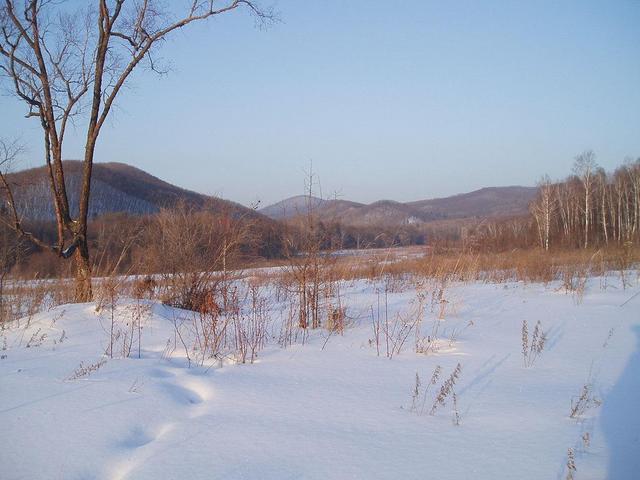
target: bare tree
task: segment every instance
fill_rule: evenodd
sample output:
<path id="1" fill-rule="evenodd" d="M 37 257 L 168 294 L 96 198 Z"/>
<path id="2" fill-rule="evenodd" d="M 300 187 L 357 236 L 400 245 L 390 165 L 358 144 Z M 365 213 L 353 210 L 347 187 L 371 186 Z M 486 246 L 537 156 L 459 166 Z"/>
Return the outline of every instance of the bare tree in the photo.
<path id="1" fill-rule="evenodd" d="M 631 193 L 630 191 L 631 201 L 633 206 L 631 234 L 635 237 L 640 231 L 640 158 L 634 162 L 630 160 L 627 163 L 627 169 L 629 178 Z"/>
<path id="2" fill-rule="evenodd" d="M 602 229 L 602 233 L 606 246 L 609 242 L 607 215 L 608 214 L 607 207 L 608 194 L 610 191 L 606 173 L 603 168 L 598 168 L 596 172 L 596 182 L 599 199 L 599 207 L 595 210 L 599 210 L 599 222 Z"/>
<path id="3" fill-rule="evenodd" d="M 539 189 L 537 198 L 531 205 L 530 209 L 533 216 L 536 221 L 541 247 L 545 250 L 549 250 L 549 245 L 552 219 L 555 209 L 555 204 L 553 194 L 553 186 L 549 177 L 546 174 L 540 181 L 538 185 Z"/>
<path id="4" fill-rule="evenodd" d="M 297 298 L 298 316 L 298 327 L 305 330 L 309 328 L 316 329 L 322 325 L 321 308 L 328 305 L 326 300 L 336 291 L 332 266 L 336 263 L 336 258 L 329 254 L 332 247 L 331 231 L 327 228 L 320 219 L 318 208 L 322 203 L 322 193 L 319 198 L 314 196 L 314 189 L 319 183 L 311 164 L 305 183 L 305 197 L 304 207 L 291 226 L 291 230 L 285 243 L 285 255 L 288 261 L 285 270 L 288 274 L 290 291 Z M 324 297 L 325 303 L 320 302 Z"/>
<path id="5" fill-rule="evenodd" d="M 591 221 L 591 200 L 593 185 L 595 181 L 595 172 L 597 167 L 595 160 L 595 155 L 593 151 L 589 150 L 582 153 L 575 158 L 574 168 L 574 172 L 581 180 L 584 191 L 583 193 L 584 203 L 583 211 L 584 215 L 584 249 L 588 247 L 589 232 Z"/>
<path id="6" fill-rule="evenodd" d="M 93 159 L 99 135 L 119 93 L 128 81 L 132 72 L 142 65 L 156 72 L 162 71 L 153 54 L 166 37 L 188 25 L 245 7 L 262 23 L 274 18 L 270 11 L 260 9 L 253 0 L 185 0 L 181 2 L 163 2 L 159 0 L 94 0 L 75 10 L 66 3 L 49 0 L 4 0 L 0 10 L 0 73 L 16 97 L 25 103 L 28 109 L 26 116 L 38 120 L 42 129 L 44 144 L 44 158 L 48 171 L 48 182 L 52 194 L 57 228 L 57 243 L 52 246 L 24 230 L 23 223 L 12 200 L 7 203 L 13 214 L 12 227 L 21 235 L 42 247 L 53 250 L 60 258 L 76 258 L 76 301 L 87 301 L 92 297 L 87 226 Z M 78 205 L 69 205 L 63 160 L 65 135 L 70 122 L 81 125 L 86 134 L 81 185 Z"/>

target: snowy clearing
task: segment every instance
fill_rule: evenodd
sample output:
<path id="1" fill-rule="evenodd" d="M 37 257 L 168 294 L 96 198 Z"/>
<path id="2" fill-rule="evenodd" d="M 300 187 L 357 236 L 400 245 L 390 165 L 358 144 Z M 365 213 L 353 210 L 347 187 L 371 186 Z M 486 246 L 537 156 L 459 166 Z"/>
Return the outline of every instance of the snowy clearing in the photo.
<path id="1" fill-rule="evenodd" d="M 0 334 L 0 423 L 3 441 L 0 450 L 1 479 L 342 479 L 438 478 L 443 479 L 567 479 L 570 454 L 575 458 L 574 479 L 632 479 L 640 469 L 640 300 L 637 276 L 627 289 L 613 276 L 588 280 L 583 298 L 564 291 L 559 283 L 452 284 L 433 306 L 434 285 L 406 286 L 388 294 L 385 306 L 382 283 L 359 281 L 342 284 L 342 302 L 346 307 L 348 326 L 341 334 L 319 329 L 283 348 L 277 344 L 288 307 L 266 286 L 269 309 L 268 339 L 255 364 L 237 364 L 232 358 L 196 360 L 192 350 L 190 367 L 177 328 L 191 313 L 148 302 L 139 333 L 125 328 L 139 312 L 140 302 L 123 299 L 114 311 L 115 324 L 123 328 L 117 353 L 110 359 L 110 311 L 96 312 L 95 304 L 64 305 L 22 320 Z M 403 346 L 389 360 L 384 334 L 375 342 L 376 316 L 386 310 L 382 325 L 420 315 L 419 327 L 410 331 Z M 540 354 L 531 349 L 538 320 L 546 335 Z M 528 368 L 523 357 L 523 321 L 527 321 Z M 449 392 L 444 384 L 460 363 L 461 372 Z M 137 333 L 141 339 L 138 359 Z"/>

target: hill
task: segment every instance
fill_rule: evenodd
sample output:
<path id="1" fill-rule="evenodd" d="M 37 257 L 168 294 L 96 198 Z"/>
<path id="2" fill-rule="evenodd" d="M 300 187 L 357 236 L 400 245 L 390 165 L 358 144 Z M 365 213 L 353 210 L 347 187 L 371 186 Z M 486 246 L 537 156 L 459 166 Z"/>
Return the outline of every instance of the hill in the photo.
<path id="1" fill-rule="evenodd" d="M 122 163 L 94 163 L 93 170 L 89 214 L 91 218 L 110 213 L 126 213 L 136 215 L 144 215 L 158 212 L 162 208 L 169 208 L 181 201 L 196 209 L 206 208 L 218 212 L 229 212 L 233 217 L 248 216 L 258 218 L 265 218 L 252 210 L 237 203 L 215 197 L 204 195 L 175 186 L 135 167 Z M 54 214 L 48 182 L 47 170 L 44 166 L 9 174 L 7 178 L 13 188 L 17 209 L 24 218 L 34 221 L 46 221 L 54 219 Z M 82 161 L 65 161 L 65 181 L 73 215 L 77 215 L 77 206 L 81 182 Z"/>
<path id="2" fill-rule="evenodd" d="M 324 220 L 337 220 L 349 225 L 369 225 L 373 224 L 388 225 L 418 224 L 444 220 L 475 218 L 491 218 L 523 215 L 527 213 L 529 203 L 533 200 L 537 191 L 536 187 L 509 186 L 484 188 L 472 192 L 441 198 L 430 199 L 404 203 L 390 200 L 381 200 L 369 204 L 365 204 L 343 200 L 327 200 L 311 197 L 311 205 L 316 213 Z M 309 204 L 308 197 L 296 196 L 263 208 L 258 212 L 275 219 L 288 219 L 303 214 Z"/>
<path id="3" fill-rule="evenodd" d="M 534 198 L 537 192 L 537 187 L 508 186 L 504 187 L 492 187 L 484 188 L 471 192 L 447 197 L 406 203 L 410 206 L 420 211 L 424 215 L 432 215 L 443 218 L 497 217 L 521 215 L 527 213 L 529 204 Z"/>

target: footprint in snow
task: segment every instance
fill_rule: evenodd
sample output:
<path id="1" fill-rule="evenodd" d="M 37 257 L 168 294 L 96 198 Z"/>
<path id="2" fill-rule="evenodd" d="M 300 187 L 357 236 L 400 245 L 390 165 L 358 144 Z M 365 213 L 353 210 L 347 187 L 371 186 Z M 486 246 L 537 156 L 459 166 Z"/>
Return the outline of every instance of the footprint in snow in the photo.
<path id="1" fill-rule="evenodd" d="M 155 439 L 154 435 L 142 426 L 135 426 L 129 433 L 119 444 L 123 448 L 130 449 L 134 449 L 139 448 L 150 443 Z"/>
<path id="2" fill-rule="evenodd" d="M 202 403 L 203 399 L 201 395 L 194 390 L 177 385 L 171 384 L 165 384 L 164 387 L 165 390 L 174 401 L 184 405 L 194 405 Z"/>
<path id="3" fill-rule="evenodd" d="M 160 368 L 154 368 L 148 372 L 149 376 L 153 377 L 154 378 L 169 378 L 176 377 L 174 373 L 166 369 Z"/>

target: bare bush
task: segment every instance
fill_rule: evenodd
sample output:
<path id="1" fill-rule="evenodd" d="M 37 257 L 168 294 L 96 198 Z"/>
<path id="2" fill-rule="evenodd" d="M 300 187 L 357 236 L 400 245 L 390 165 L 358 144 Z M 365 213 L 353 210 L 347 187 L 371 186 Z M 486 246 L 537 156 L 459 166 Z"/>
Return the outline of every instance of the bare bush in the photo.
<path id="1" fill-rule="evenodd" d="M 182 203 L 172 210 L 164 210 L 157 214 L 147 234 L 160 241 L 151 242 L 150 250 L 145 252 L 146 262 L 153 271 L 158 272 L 161 279 L 157 288 L 164 303 L 173 306 L 198 312 L 203 306 L 211 292 L 224 291 L 230 279 L 227 269 L 234 264 L 240 253 L 240 244 L 248 240 L 250 223 L 245 220 L 233 220 L 229 214 L 216 215 L 205 210 L 197 210 Z M 223 297 L 223 305 L 227 301 Z"/>
<path id="2" fill-rule="evenodd" d="M 155 291 L 157 287 L 157 282 L 151 275 L 147 275 L 142 278 L 135 280 L 133 285 L 132 292 L 133 297 L 136 299 L 153 298 L 155 295 Z"/>
<path id="3" fill-rule="evenodd" d="M 226 360 L 231 360 L 237 363 L 253 363 L 257 358 L 260 351 L 266 346 L 271 306 L 267 296 L 263 295 L 258 285 L 236 282 L 226 293 L 227 308 L 222 307 L 222 292 L 209 292 L 202 303 L 200 311 L 174 315 L 174 326 L 176 337 L 181 343 L 189 364 L 193 362 L 201 366 L 210 360 L 221 364 Z"/>
<path id="4" fill-rule="evenodd" d="M 96 305 L 95 309 L 102 319 L 106 319 L 107 323 L 106 329 L 109 339 L 105 354 L 111 358 L 118 356 L 122 358 L 129 358 L 136 347 L 138 359 L 142 357 L 142 332 L 145 325 L 149 320 L 151 312 L 150 306 L 139 298 L 135 299 L 131 304 L 129 299 L 122 297 L 127 293 L 128 281 L 126 277 L 120 277 L 113 275 L 104 278 L 97 284 Z"/>
<path id="5" fill-rule="evenodd" d="M 416 298 L 407 312 L 397 312 L 394 316 L 390 318 L 388 308 L 388 293 L 385 288 L 384 295 L 384 307 L 382 313 L 380 299 L 380 294 L 383 292 L 378 291 L 377 315 L 374 315 L 373 307 L 371 307 L 372 328 L 373 338 L 369 340 L 369 345 L 375 345 L 378 357 L 382 350 L 387 358 L 391 359 L 396 355 L 400 354 L 412 333 L 419 335 L 419 326 L 423 320 L 424 312 L 424 295 L 418 291 Z"/>
<path id="6" fill-rule="evenodd" d="M 270 304 L 266 296 L 261 295 L 260 287 L 254 284 L 249 286 L 249 308 L 235 308 L 231 314 L 234 330 L 235 356 L 238 363 L 254 362 L 256 359 L 260 350 L 266 345 L 267 335 L 267 328 L 270 308 Z"/>
<path id="7" fill-rule="evenodd" d="M 571 292 L 574 296 L 575 304 L 581 304 L 583 299 L 589 274 L 588 269 L 588 265 L 568 265 L 561 269 L 561 276 L 563 287 L 567 293 Z"/>
<path id="8" fill-rule="evenodd" d="M 206 359 L 215 359 L 221 362 L 223 349 L 226 339 L 226 333 L 229 323 L 228 318 L 223 314 L 213 291 L 209 291 L 200 302 L 200 308 L 198 312 L 192 312 L 187 319 L 183 319 L 180 323 L 174 318 L 175 330 L 183 345 L 190 364 L 192 357 L 188 352 L 192 352 L 194 360 L 200 365 L 204 365 Z M 191 341 L 191 347 L 186 343 Z"/>

